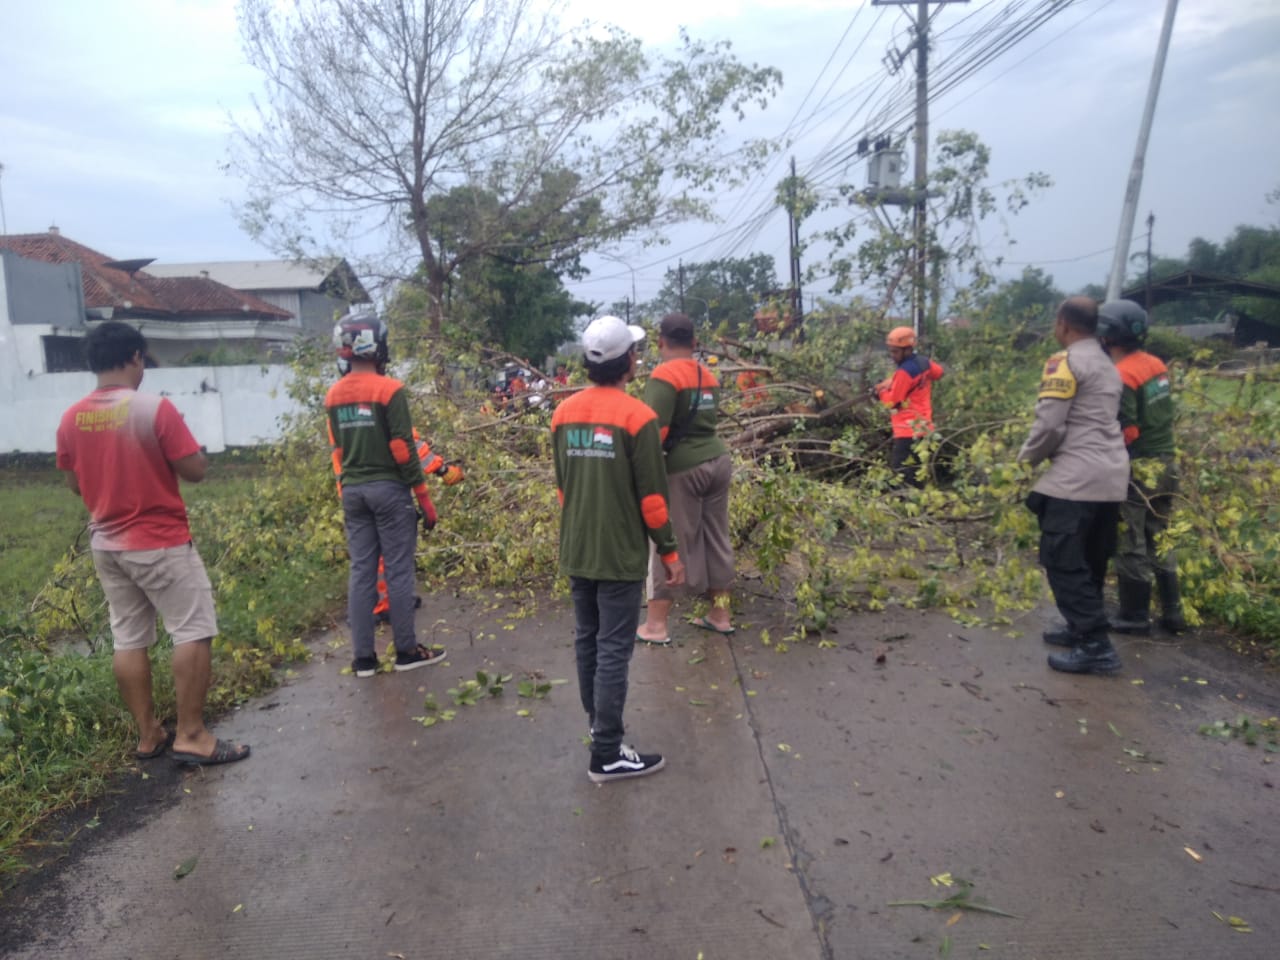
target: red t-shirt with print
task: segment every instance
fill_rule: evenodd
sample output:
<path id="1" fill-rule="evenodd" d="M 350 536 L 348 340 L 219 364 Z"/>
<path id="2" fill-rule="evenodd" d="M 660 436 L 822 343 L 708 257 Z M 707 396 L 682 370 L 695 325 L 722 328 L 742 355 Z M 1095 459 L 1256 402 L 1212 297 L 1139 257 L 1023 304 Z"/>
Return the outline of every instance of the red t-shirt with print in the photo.
<path id="1" fill-rule="evenodd" d="M 61 470 L 74 472 L 91 518 L 91 547 L 96 550 L 115 551 L 149 550 L 177 546 L 190 541 L 188 518 L 172 462 L 199 452 L 199 446 L 176 407 L 166 398 L 121 387 L 108 387 L 95 390 L 64 413 L 57 434 L 56 466 Z"/>

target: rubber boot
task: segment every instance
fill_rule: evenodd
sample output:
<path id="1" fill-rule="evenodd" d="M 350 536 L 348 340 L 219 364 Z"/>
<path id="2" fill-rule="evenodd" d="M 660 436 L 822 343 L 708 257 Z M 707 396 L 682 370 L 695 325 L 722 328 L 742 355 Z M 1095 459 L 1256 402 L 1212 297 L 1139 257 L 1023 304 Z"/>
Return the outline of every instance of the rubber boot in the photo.
<path id="1" fill-rule="evenodd" d="M 1170 633 L 1177 634 L 1186 631 L 1187 625 L 1182 611 L 1179 582 L 1176 570 L 1156 570 L 1156 584 L 1162 612 L 1159 624 Z"/>
<path id="2" fill-rule="evenodd" d="M 1081 674 L 1111 674 L 1121 669 L 1121 661 L 1109 638 L 1104 631 L 1090 635 L 1070 651 L 1062 654 L 1049 654 L 1048 663 L 1052 669 L 1063 672 Z"/>
<path id="3" fill-rule="evenodd" d="M 1151 583 L 1122 578 L 1118 580 L 1119 613 L 1111 622 L 1112 629 L 1119 633 L 1145 635 L 1150 633 L 1150 621 Z"/>

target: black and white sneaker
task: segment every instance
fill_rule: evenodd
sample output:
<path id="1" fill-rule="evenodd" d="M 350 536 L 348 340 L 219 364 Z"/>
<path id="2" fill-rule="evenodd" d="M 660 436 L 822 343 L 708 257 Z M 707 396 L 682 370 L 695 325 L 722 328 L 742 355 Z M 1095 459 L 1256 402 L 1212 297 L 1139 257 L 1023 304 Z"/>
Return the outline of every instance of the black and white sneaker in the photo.
<path id="1" fill-rule="evenodd" d="M 433 649 L 419 643 L 411 653 L 397 652 L 394 670 L 398 672 L 408 671 L 424 666 L 440 662 L 446 657 L 446 651 L 442 649 Z"/>
<path id="2" fill-rule="evenodd" d="M 370 678 L 376 675 L 379 670 L 380 665 L 376 656 L 371 657 L 358 657 L 352 660 L 352 671 L 355 677 L 360 678 Z"/>
<path id="3" fill-rule="evenodd" d="M 589 779 L 596 784 L 610 781 L 645 776 L 656 772 L 663 768 L 665 761 L 661 754 L 640 754 L 630 745 L 622 744 L 616 757 L 611 760 L 603 761 L 593 756 L 589 768 Z"/>

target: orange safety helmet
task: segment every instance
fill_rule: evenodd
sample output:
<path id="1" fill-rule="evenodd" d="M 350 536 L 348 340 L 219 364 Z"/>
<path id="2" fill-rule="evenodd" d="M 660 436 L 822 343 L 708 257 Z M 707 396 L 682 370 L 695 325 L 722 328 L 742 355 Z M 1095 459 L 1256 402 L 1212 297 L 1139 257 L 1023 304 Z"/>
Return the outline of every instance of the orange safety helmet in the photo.
<path id="1" fill-rule="evenodd" d="M 893 329 L 887 334 L 886 341 L 887 346 L 892 347 L 914 347 L 917 341 L 916 332 L 910 327 L 900 326 Z"/>

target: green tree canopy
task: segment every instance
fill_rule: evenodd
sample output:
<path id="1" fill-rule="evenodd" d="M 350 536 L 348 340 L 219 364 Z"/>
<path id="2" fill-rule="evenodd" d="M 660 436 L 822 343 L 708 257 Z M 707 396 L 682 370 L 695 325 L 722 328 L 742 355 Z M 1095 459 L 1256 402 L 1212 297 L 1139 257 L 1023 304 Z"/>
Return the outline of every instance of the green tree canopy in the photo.
<path id="1" fill-rule="evenodd" d="M 930 273 L 925 325 L 935 327 L 940 304 L 958 294 L 954 307 L 964 312 L 995 283 L 991 263 L 987 262 L 980 226 L 985 220 L 1015 215 L 1029 203 L 1032 194 L 1051 185 L 1050 177 L 1038 172 L 998 184 L 989 183 L 990 149 L 972 131 L 940 131 L 935 141 L 927 188 L 926 246 Z M 839 188 L 839 197 L 830 204 L 850 208 L 850 219 L 825 235 L 834 248 L 825 269 L 834 279 L 834 291 L 866 287 L 881 301 L 882 311 L 909 316 L 911 263 L 913 245 L 911 191 L 901 192 L 908 203 L 889 207 L 882 196 L 849 183 Z"/>
<path id="2" fill-rule="evenodd" d="M 1238 225 L 1221 244 L 1199 237 L 1191 239 L 1185 257 L 1154 256 L 1150 268 L 1151 279 L 1156 282 L 1188 270 L 1272 284 L 1280 283 L 1280 228 L 1245 225 Z M 1199 296 L 1163 304 L 1153 311 L 1152 323 L 1178 325 L 1209 321 L 1226 309 L 1241 312 L 1268 323 L 1280 325 L 1280 303 L 1254 298 L 1228 298 L 1213 296 Z M 1128 287 L 1144 284 L 1147 274 L 1145 257 L 1138 257 L 1139 269 L 1129 277 Z"/>
<path id="3" fill-rule="evenodd" d="M 757 304 L 777 292 L 778 283 L 773 256 L 764 254 L 756 254 L 743 258 L 731 258 L 683 264 L 684 311 L 692 317 L 704 337 L 720 327 L 730 331 L 749 330 Z M 656 317 L 681 309 L 681 267 L 666 270 L 663 285 L 654 299 L 645 304 L 642 312 L 647 316 Z"/>
<path id="4" fill-rule="evenodd" d="M 573 175 L 560 170 L 529 206 L 503 211 L 499 198 L 491 192 L 473 187 L 459 187 L 428 201 L 442 250 L 468 246 L 476 235 L 489 230 L 495 241 L 486 254 L 461 261 L 445 285 L 446 323 L 442 330 L 456 340 L 483 342 L 538 363 L 573 335 L 573 319 L 592 311 L 592 305 L 575 299 L 563 286 L 562 277 L 582 275 L 578 254 L 572 246 L 559 246 L 540 230 L 565 183 L 573 181 Z M 397 313 L 400 320 L 415 328 L 432 315 L 423 283 L 409 284 L 397 297 Z M 591 218 L 597 205 L 588 197 L 573 206 L 561 209 L 555 215 L 564 224 Z"/>
<path id="5" fill-rule="evenodd" d="M 1013 326 L 1025 323 L 1034 324 L 1051 319 L 1057 306 L 1064 298 L 1065 294 L 1054 285 L 1053 277 L 1037 267 L 1025 266 L 1020 277 L 1001 283 L 989 294 L 982 298 L 982 308 L 987 321 L 1005 326 Z"/>

